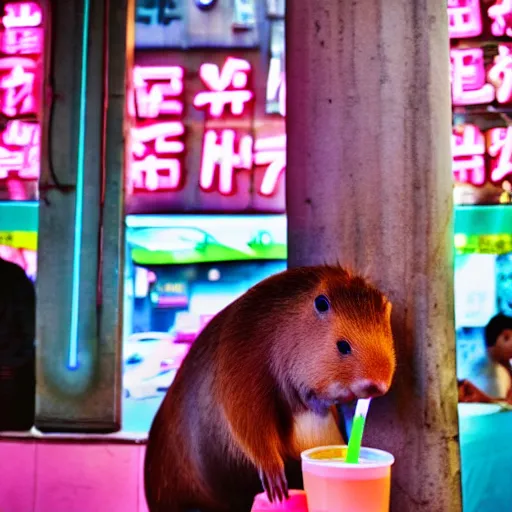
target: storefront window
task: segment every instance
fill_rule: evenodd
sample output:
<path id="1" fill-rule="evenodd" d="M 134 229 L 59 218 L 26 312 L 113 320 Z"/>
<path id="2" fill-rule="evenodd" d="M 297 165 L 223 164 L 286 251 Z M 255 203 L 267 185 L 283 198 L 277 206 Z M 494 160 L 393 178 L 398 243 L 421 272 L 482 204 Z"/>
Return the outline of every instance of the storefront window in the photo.
<path id="1" fill-rule="evenodd" d="M 132 118 L 131 161 L 127 169 L 128 183 L 126 230 L 127 247 L 125 278 L 123 369 L 123 431 L 146 432 L 183 358 L 199 333 L 214 315 L 260 280 L 286 268 L 286 223 L 284 197 L 284 182 L 286 139 L 284 121 L 284 5 L 275 2 L 237 1 L 231 3 L 213 2 L 205 8 L 205 3 L 157 2 L 138 2 L 136 16 L 136 50 L 128 108 Z"/>
<path id="2" fill-rule="evenodd" d="M 512 103 L 512 8 L 509 1 L 448 1 L 453 119 L 452 144 L 455 210 L 455 305 L 457 352 L 457 374 L 459 381 L 459 410 L 464 510 L 476 510 L 482 507 L 495 510 L 507 509 L 511 497 L 506 474 L 512 446 L 507 436 L 512 426 L 512 414 L 496 414 L 506 408 L 505 401 L 511 401 L 512 374 L 510 360 L 512 353 L 506 347 L 505 339 L 512 328 L 512 305 L 510 292 L 512 251 L 512 127 L 509 114 Z M 477 447 L 499 445 L 502 449 L 494 456 L 488 457 Z"/>

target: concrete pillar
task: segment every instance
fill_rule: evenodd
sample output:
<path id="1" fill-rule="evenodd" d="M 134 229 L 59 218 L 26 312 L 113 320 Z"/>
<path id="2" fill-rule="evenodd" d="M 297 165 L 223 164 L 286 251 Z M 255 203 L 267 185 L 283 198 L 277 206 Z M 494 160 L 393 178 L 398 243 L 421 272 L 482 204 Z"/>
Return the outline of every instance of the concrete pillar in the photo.
<path id="1" fill-rule="evenodd" d="M 446 0 L 311 0 L 287 2 L 287 131 L 288 135 L 287 204 L 289 219 L 289 258 L 291 266 L 337 261 L 364 273 L 389 294 L 394 305 L 393 322 L 399 361 L 395 385 L 387 397 L 373 401 L 364 443 L 391 451 L 397 457 L 393 473 L 392 510 L 399 512 L 455 512 L 461 509 L 453 307 L 452 241 L 452 186 L 450 152 L 449 48 Z"/>
<path id="2" fill-rule="evenodd" d="M 47 102 L 44 114 L 44 149 L 41 160 L 37 301 L 37 391 L 36 426 L 42 430 L 73 431 L 112 431 L 120 428 L 122 297 L 124 242 L 124 211 L 125 97 L 127 70 L 132 69 L 127 54 L 133 50 L 133 0 L 56 0 L 51 3 L 52 46 L 49 56 L 49 75 L 46 81 L 53 103 Z"/>

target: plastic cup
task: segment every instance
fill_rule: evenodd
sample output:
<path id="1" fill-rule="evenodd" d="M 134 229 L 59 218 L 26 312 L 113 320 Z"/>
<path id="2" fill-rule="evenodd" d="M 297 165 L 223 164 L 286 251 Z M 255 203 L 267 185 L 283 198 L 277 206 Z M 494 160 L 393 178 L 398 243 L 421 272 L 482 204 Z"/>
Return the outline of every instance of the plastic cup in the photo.
<path id="1" fill-rule="evenodd" d="M 298 490 L 289 490 L 289 499 L 282 503 L 277 502 L 273 503 L 269 502 L 266 493 L 258 494 L 255 498 L 251 512 L 277 511 L 290 512 L 308 512 L 307 501 L 304 491 Z"/>
<path id="2" fill-rule="evenodd" d="M 319 447 L 304 451 L 301 455 L 304 486 L 307 498 L 309 512 L 389 512 L 390 504 L 390 487 L 391 467 L 394 462 L 394 458 L 390 453 L 380 450 L 362 447 L 358 463 L 345 463 L 347 445 Z"/>

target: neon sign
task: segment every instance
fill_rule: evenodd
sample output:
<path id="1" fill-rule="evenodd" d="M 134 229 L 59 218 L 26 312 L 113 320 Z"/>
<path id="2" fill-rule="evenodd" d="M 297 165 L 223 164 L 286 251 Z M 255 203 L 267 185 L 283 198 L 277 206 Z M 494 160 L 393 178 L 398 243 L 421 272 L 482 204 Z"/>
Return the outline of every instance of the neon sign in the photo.
<path id="1" fill-rule="evenodd" d="M 491 170 L 491 182 L 499 182 L 512 173 L 512 128 L 500 128 L 502 127 L 488 130 L 488 152 L 491 157 L 491 162 L 490 166 Z"/>
<path id="2" fill-rule="evenodd" d="M 512 37 L 512 0 L 499 0 L 494 2 L 494 4 L 488 8 L 487 14 L 492 21 L 491 30 L 492 34 L 497 37 L 504 36 Z"/>
<path id="3" fill-rule="evenodd" d="M 222 66 L 207 62 L 199 66 L 200 87 L 194 94 L 187 94 L 196 110 L 205 113 L 205 122 L 198 173 L 198 188 L 205 193 L 217 193 L 224 197 L 238 194 L 237 176 L 240 171 L 259 171 L 255 192 L 264 199 L 275 196 L 286 167 L 286 135 L 280 131 L 278 135 L 263 135 L 252 129 L 252 103 L 255 98 L 250 86 L 252 69 L 250 63 L 244 59 L 228 57 Z M 138 120 L 132 131 L 132 159 L 129 181 L 133 192 L 176 192 L 184 186 L 187 179 L 183 161 L 187 151 L 185 140 L 188 132 L 184 119 L 185 103 L 184 68 L 169 66 L 139 66 L 135 66 L 133 77 L 134 89 L 129 98 L 129 110 Z M 281 93 L 284 114 L 284 86 L 281 84 Z"/>
<path id="4" fill-rule="evenodd" d="M 451 71 L 452 95 L 452 101 L 454 105 L 472 105 L 489 103 L 493 101 L 495 96 L 495 92 L 494 87 L 490 84 L 486 83 L 486 77 L 484 65 L 483 50 L 480 48 L 469 48 L 467 49 L 454 49 L 450 50 Z"/>
<path id="5" fill-rule="evenodd" d="M 134 66 L 133 73 L 134 94 L 136 99 L 135 104 L 137 108 L 137 116 L 141 118 L 156 118 L 164 114 L 173 115 L 182 115 L 184 106 L 182 95 L 184 86 L 183 83 L 184 69 L 178 66 L 162 67 L 148 67 Z"/>
<path id="6" fill-rule="evenodd" d="M 260 194 L 264 196 L 269 196 L 273 195 L 277 187 L 278 181 L 281 176 L 284 172 L 286 167 L 286 135 L 263 138 L 258 139 L 255 144 L 254 165 L 267 165 L 263 179 L 259 189 Z"/>
<path id="7" fill-rule="evenodd" d="M 220 132 L 220 136 L 213 130 L 208 130 L 205 132 L 202 152 L 200 176 L 200 185 L 203 190 L 208 191 L 216 190 L 223 195 L 232 195 L 236 189 L 234 177 L 234 173 L 235 169 L 245 169 L 250 170 L 252 166 L 252 137 L 248 135 L 242 136 L 238 144 L 239 148 L 238 152 L 235 151 L 235 146 L 236 132 L 231 129 L 225 129 Z M 215 180 L 216 169 L 218 166 L 218 180 Z"/>
<path id="8" fill-rule="evenodd" d="M 129 184 L 132 190 L 147 191 L 174 191 L 180 188 L 184 180 L 182 159 L 185 148 L 184 140 L 185 128 L 182 120 L 184 109 L 184 68 L 177 66 L 151 66 L 147 67 L 135 66 L 133 70 L 133 95 L 129 96 L 129 112 L 137 118 L 138 124 L 131 129 L 132 147 L 132 159 Z"/>
<path id="9" fill-rule="evenodd" d="M 40 108 L 39 87 L 41 82 L 42 60 L 44 37 L 42 24 L 43 16 L 41 7 L 35 2 L 11 2 L 4 5 L 4 14 L 1 20 L 2 27 L 0 33 L 0 51 L 3 55 L 0 59 L 0 113 L 4 120 L 0 137 L 0 181 L 7 181 L 6 185 L 10 199 L 27 199 L 25 188 L 21 182 L 38 180 L 40 170 L 40 128 L 37 117 Z"/>
<path id="10" fill-rule="evenodd" d="M 460 183 L 467 183 L 477 186 L 483 185 L 487 181 L 487 172 L 485 162 L 485 155 L 490 156 L 489 175 L 489 181 L 493 183 L 499 183 L 512 174 L 512 128 L 499 127 L 488 130 L 484 133 L 476 126 L 469 124 L 453 127 L 452 138 L 452 170 L 455 180 Z"/>
<path id="11" fill-rule="evenodd" d="M 455 180 L 461 183 L 470 183 L 474 185 L 483 185 L 486 180 L 486 173 L 484 157 L 485 153 L 485 140 L 483 135 L 477 127 L 472 125 L 465 125 L 458 128 L 454 128 L 452 134 L 452 170 Z"/>
<path id="12" fill-rule="evenodd" d="M 466 38 L 478 36 L 482 33 L 482 22 L 480 6 L 480 0 L 448 0 L 449 38 Z"/>
<path id="13" fill-rule="evenodd" d="M 18 3 L 6 3 L 4 9 L 4 15 L 2 19 L 2 24 L 6 29 L 15 28 L 37 27 L 41 25 L 42 21 L 42 11 L 39 5 L 34 2 L 22 2 Z"/>
<path id="14" fill-rule="evenodd" d="M 216 64 L 206 63 L 201 65 L 199 73 L 203 82 L 207 87 L 209 91 L 202 91 L 195 96 L 193 103 L 196 108 L 201 109 L 206 107 L 210 116 L 214 118 L 220 118 L 225 110 L 226 106 L 229 106 L 231 113 L 236 116 L 243 115 L 246 104 L 254 98 L 253 92 L 247 88 L 251 68 L 249 62 L 242 59 L 237 59 L 229 57 L 221 70 Z"/>
<path id="15" fill-rule="evenodd" d="M 505 45 L 498 45 L 498 54 L 494 59 L 494 63 L 488 73 L 488 80 L 496 87 L 496 100 L 501 104 L 511 103 L 512 99 L 512 51 L 510 47 Z"/>

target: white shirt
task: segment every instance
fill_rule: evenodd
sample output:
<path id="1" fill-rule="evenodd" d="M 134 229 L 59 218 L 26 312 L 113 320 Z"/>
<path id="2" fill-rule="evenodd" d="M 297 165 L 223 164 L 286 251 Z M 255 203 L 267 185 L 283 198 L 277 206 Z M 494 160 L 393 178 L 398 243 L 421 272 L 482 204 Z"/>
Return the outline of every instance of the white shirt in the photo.
<path id="1" fill-rule="evenodd" d="M 512 380 L 507 369 L 500 364 L 495 362 L 486 354 L 482 358 L 476 361 L 472 366 L 471 371 L 467 378 L 471 382 L 482 391 L 493 398 L 505 399 L 509 390 L 512 385 Z"/>

